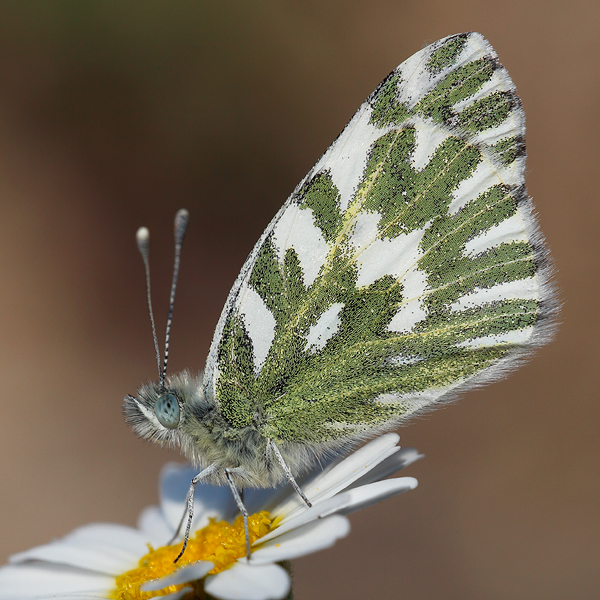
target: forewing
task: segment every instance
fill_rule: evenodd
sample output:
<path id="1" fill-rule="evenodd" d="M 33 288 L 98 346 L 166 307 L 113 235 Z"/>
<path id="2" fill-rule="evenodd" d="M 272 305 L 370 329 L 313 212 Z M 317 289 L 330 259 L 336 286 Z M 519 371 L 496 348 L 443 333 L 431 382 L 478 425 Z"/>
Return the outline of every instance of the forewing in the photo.
<path id="1" fill-rule="evenodd" d="M 362 105 L 346 128 L 288 199 L 250 254 L 231 292 L 219 322 L 207 361 L 205 384 L 234 428 L 255 424 L 275 440 L 317 444 L 347 440 L 383 429 L 469 385 L 495 376 L 545 339 L 555 308 L 545 263 L 546 255 L 524 187 L 524 114 L 512 81 L 488 42 L 477 32 L 448 37 L 425 48 L 397 68 Z"/>

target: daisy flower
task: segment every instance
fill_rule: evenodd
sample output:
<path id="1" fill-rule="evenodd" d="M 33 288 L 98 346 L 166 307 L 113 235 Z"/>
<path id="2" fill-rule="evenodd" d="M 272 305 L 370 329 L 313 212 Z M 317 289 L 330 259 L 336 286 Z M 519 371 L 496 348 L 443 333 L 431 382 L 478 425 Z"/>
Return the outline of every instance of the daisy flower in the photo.
<path id="1" fill-rule="evenodd" d="M 414 448 L 400 449 L 397 434 L 387 434 L 372 441 L 349 456 L 336 461 L 301 486 L 314 505 L 308 508 L 298 496 L 287 489 L 247 490 L 244 499 L 250 514 L 251 561 L 246 560 L 243 524 L 229 488 L 198 484 L 196 494 L 193 532 L 186 552 L 177 564 L 172 563 L 182 544 L 164 546 L 176 530 L 184 510 L 187 490 L 195 471 L 187 466 L 169 464 L 162 471 L 160 507 L 150 507 L 141 514 L 137 529 L 115 524 L 93 524 L 81 527 L 60 540 L 11 556 L 8 565 L 0 568 L 0 600 L 44 600 L 52 598 L 75 600 L 145 600 L 151 598 L 166 600 L 213 598 L 228 600 L 277 600 L 287 596 L 291 586 L 290 576 L 281 563 L 329 547 L 350 531 L 347 514 L 417 486 L 417 481 L 411 477 L 383 479 L 421 457 Z"/>

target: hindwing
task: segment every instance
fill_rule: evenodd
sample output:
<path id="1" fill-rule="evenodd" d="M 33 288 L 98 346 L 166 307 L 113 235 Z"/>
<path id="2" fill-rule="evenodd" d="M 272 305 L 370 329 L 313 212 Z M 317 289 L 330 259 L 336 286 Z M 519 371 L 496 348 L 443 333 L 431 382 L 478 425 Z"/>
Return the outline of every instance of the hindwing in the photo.
<path id="1" fill-rule="evenodd" d="M 385 429 L 466 387 L 495 376 L 544 339 L 555 311 L 544 248 L 524 186 L 524 113 L 512 81 L 488 42 L 477 33 L 447 37 L 421 50 L 393 71 L 367 100 L 275 216 L 247 260 L 229 296 L 215 332 L 205 371 L 204 386 L 232 427 L 240 428 L 258 423 L 265 435 L 279 441 L 320 444 L 342 442 Z"/>

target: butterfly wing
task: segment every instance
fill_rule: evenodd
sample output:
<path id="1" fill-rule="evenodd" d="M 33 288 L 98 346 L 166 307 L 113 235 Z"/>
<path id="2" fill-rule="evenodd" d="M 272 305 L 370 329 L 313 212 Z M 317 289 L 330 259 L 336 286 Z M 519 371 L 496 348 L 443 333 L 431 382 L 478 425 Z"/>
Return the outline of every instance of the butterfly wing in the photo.
<path id="1" fill-rule="evenodd" d="M 394 70 L 359 109 L 351 121 L 278 212 L 248 258 L 228 298 L 215 333 L 205 371 L 205 386 L 232 427 L 259 426 L 264 434 L 278 441 L 311 444 L 339 444 L 385 429 L 466 387 L 495 377 L 548 337 L 556 307 L 548 280 L 547 257 L 524 186 L 524 114 L 511 79 L 487 41 L 478 33 L 447 37 L 423 49 Z"/>

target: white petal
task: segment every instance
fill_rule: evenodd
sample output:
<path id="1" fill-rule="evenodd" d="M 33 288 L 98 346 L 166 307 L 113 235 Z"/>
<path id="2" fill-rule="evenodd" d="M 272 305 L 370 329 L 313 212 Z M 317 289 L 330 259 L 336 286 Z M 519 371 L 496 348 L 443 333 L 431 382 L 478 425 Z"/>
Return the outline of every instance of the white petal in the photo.
<path id="1" fill-rule="evenodd" d="M 0 600 L 28 600 L 41 595 L 47 596 L 53 594 L 79 593 L 82 598 L 86 596 L 104 598 L 115 585 L 114 577 L 87 572 L 61 565 L 38 564 L 8 566 L 0 567 Z"/>
<path id="2" fill-rule="evenodd" d="M 147 553 L 147 541 L 144 535 L 139 531 L 133 528 L 122 525 L 106 523 L 97 523 L 83 526 L 74 530 L 62 539 L 71 543 L 88 545 L 92 547 L 118 549 L 131 554 L 142 555 Z"/>
<path id="3" fill-rule="evenodd" d="M 400 449 L 397 445 L 399 438 L 398 434 L 391 433 L 376 438 L 344 459 L 324 471 L 302 488 L 304 492 L 310 501 L 314 504 L 331 497 L 343 490 Z M 297 495 L 293 495 L 272 510 L 272 514 L 284 517 L 282 523 L 307 509 L 306 506 Z"/>
<path id="4" fill-rule="evenodd" d="M 342 514 L 348 514 L 367 507 L 372 504 L 379 502 L 396 495 L 413 489 L 417 487 L 418 482 L 415 478 L 409 477 L 403 477 L 379 481 L 343 492 L 350 498 L 349 504 L 338 511 Z"/>
<path id="5" fill-rule="evenodd" d="M 185 508 L 185 503 L 191 480 L 197 473 L 197 469 L 177 463 L 167 463 L 160 472 L 160 507 L 166 520 L 173 532 L 178 526 Z M 195 511 L 196 519 L 199 511 Z"/>
<path id="6" fill-rule="evenodd" d="M 268 542 L 252 553 L 250 561 L 254 564 L 262 564 L 289 560 L 330 547 L 334 544 L 336 540 L 347 535 L 350 530 L 350 524 L 347 518 L 338 515 L 334 515 L 311 523 Z"/>
<path id="7" fill-rule="evenodd" d="M 284 519 L 278 527 L 255 542 L 256 546 L 284 535 L 288 532 L 304 527 L 315 520 L 324 518 L 335 513 L 348 514 L 398 494 L 415 488 L 418 484 L 417 480 L 411 477 L 405 477 L 376 482 L 346 491 L 333 497 L 318 503 L 307 509 L 298 513 L 290 519 Z"/>
<path id="8" fill-rule="evenodd" d="M 65 600 L 105 600 L 107 597 L 107 591 L 92 591 L 90 592 L 78 592 L 62 594 L 58 595 L 54 594 L 46 595 L 36 595 L 34 600 L 57 600 L 57 598 Z M 164 600 L 165 597 L 161 597 L 160 600 Z"/>
<path id="9" fill-rule="evenodd" d="M 415 448 L 405 447 L 400 450 L 383 461 L 370 471 L 357 480 L 347 488 L 347 490 L 385 479 L 390 476 L 420 459 L 425 456 L 419 453 Z"/>
<path id="10" fill-rule="evenodd" d="M 152 506 L 144 509 L 138 518 L 137 526 L 147 538 L 148 542 L 156 546 L 161 546 L 166 544 L 172 538 L 173 531 L 167 522 L 160 508 L 156 506 Z"/>
<path id="11" fill-rule="evenodd" d="M 181 464 L 168 463 L 161 472 L 160 495 L 160 505 L 166 520 L 173 531 L 177 528 L 185 509 L 185 501 L 191 480 L 198 472 L 198 470 Z M 228 520 L 233 517 L 237 509 L 230 490 L 225 486 L 212 486 L 201 483 L 197 485 L 195 496 L 193 530 L 203 527 L 208 523 L 209 517 Z"/>
<path id="12" fill-rule="evenodd" d="M 205 581 L 205 591 L 212 596 L 225 600 L 279 600 L 288 594 L 290 586 L 290 579 L 288 573 L 281 567 L 274 564 L 254 566 L 243 563 L 237 563 L 232 567 L 214 576 L 208 576 Z"/>
<path id="13" fill-rule="evenodd" d="M 193 593 L 193 588 L 189 587 L 185 587 L 180 590 L 176 592 L 162 596 L 158 596 L 155 598 L 160 598 L 160 600 L 179 600 L 183 598 L 192 591 Z"/>
<path id="14" fill-rule="evenodd" d="M 275 529 L 255 542 L 256 546 L 274 538 L 281 536 L 289 531 L 300 528 L 318 519 L 321 519 L 341 511 L 349 507 L 351 503 L 351 498 L 349 494 L 343 493 L 318 503 L 309 508 L 296 514 L 293 518 L 285 520 Z"/>
<path id="15" fill-rule="evenodd" d="M 270 510 L 270 507 L 280 503 L 291 495 L 289 484 L 285 482 L 274 488 L 249 488 L 244 490 L 244 502 L 250 514 L 264 510 Z"/>
<path id="16" fill-rule="evenodd" d="M 57 600 L 57 598 L 65 600 L 105 600 L 107 596 L 107 592 L 101 592 L 98 591 L 94 592 L 86 592 L 78 593 L 80 592 L 72 593 L 62 594 L 58 596 L 56 594 L 46 595 L 36 595 L 34 600 Z M 161 596 L 160 600 L 164 600 L 166 598 Z"/>
<path id="17" fill-rule="evenodd" d="M 136 529 L 114 524 L 92 524 L 77 529 L 61 539 L 49 544 L 30 549 L 10 557 L 8 562 L 15 564 L 31 560 L 40 560 L 68 565 L 93 571 L 114 575 L 135 567 L 140 557 L 147 553 L 147 538 Z"/>
<path id="18" fill-rule="evenodd" d="M 116 548 L 112 550 L 94 548 L 80 544 L 69 544 L 64 539 L 50 544 L 33 548 L 12 556 L 9 560 L 12 565 L 28 561 L 35 560 L 61 564 L 115 576 L 136 566 L 141 555 L 125 553 Z"/>
<path id="19" fill-rule="evenodd" d="M 164 577 L 143 584 L 140 589 L 147 592 L 160 590 L 171 585 L 178 585 L 203 578 L 208 572 L 214 568 L 214 563 L 206 561 L 198 561 L 177 570 L 173 573 Z"/>

